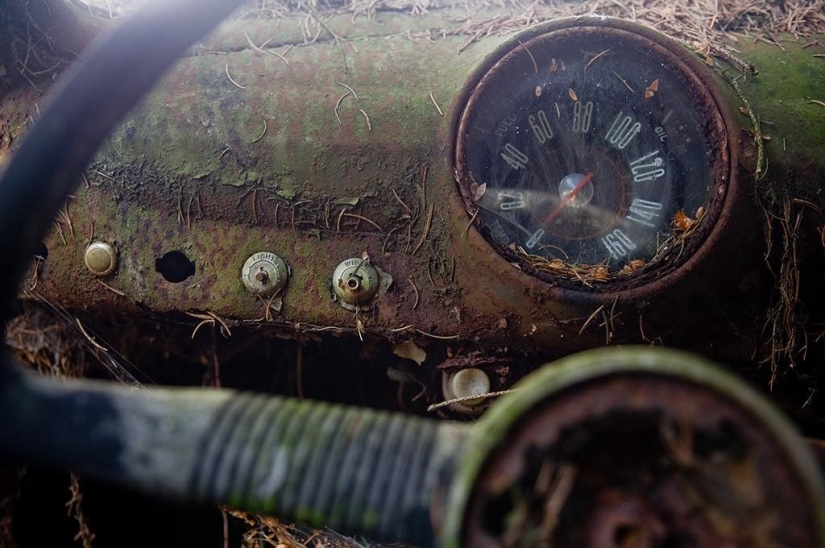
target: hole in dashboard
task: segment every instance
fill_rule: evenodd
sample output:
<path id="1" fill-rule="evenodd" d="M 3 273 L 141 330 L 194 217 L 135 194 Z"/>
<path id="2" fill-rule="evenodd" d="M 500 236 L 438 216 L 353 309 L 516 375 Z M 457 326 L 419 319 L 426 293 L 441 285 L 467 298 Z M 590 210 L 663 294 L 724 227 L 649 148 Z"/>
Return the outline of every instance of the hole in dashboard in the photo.
<path id="1" fill-rule="evenodd" d="M 179 283 L 184 281 L 195 274 L 195 264 L 183 253 L 179 251 L 172 251 L 155 260 L 155 270 L 162 275 L 165 280 L 172 283 Z"/>

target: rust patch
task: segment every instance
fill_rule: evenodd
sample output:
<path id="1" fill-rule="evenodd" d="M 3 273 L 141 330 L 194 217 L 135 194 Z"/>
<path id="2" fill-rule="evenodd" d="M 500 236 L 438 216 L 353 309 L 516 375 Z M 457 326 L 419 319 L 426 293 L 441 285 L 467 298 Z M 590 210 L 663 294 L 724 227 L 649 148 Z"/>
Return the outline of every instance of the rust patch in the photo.
<path id="1" fill-rule="evenodd" d="M 789 459 L 766 428 L 735 404 L 710 389 L 689 382 L 654 376 L 626 373 L 576 385 L 530 413 L 511 433 L 484 467 L 466 515 L 464 546 L 509 545 L 510 540 L 519 539 L 520 545 L 582 545 L 602 547 L 666 545 L 768 547 L 791 546 L 818 547 L 817 531 L 808 492 Z"/>

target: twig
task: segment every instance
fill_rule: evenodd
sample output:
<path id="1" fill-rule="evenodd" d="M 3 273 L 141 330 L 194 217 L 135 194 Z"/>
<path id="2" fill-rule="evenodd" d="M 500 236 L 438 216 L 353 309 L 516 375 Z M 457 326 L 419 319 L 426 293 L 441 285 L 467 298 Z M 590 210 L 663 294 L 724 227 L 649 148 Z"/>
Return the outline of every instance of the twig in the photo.
<path id="1" fill-rule="evenodd" d="M 378 224 L 371 220 L 363 216 L 357 214 L 344 212 L 343 213 L 344 216 L 354 218 L 365 221 L 373 226 L 382 233 L 383 230 Z M 356 225 L 356 229 L 358 228 Z"/>
<path id="2" fill-rule="evenodd" d="M 244 30 L 243 34 L 251 48 L 257 53 L 261 55 L 266 55 L 262 48 L 272 40 L 268 40 L 261 46 L 257 46 L 251 39 L 248 34 Z"/>
<path id="3" fill-rule="evenodd" d="M 73 517 L 78 525 L 78 532 L 73 540 L 80 541 L 83 548 L 92 548 L 95 535 L 91 530 L 88 521 L 84 515 L 82 502 L 84 496 L 80 488 L 80 481 L 79 476 L 75 473 L 70 473 L 71 481 L 69 490 L 72 498 L 66 504 L 68 511 L 68 515 Z"/>
<path id="4" fill-rule="evenodd" d="M 368 131 L 372 132 L 372 127 L 370 119 L 366 112 L 362 109 L 359 109 L 359 110 L 365 118 L 367 123 Z"/>
<path id="5" fill-rule="evenodd" d="M 39 274 L 40 266 L 44 260 L 41 256 L 35 256 L 33 273 L 32 274 L 33 282 L 28 288 L 29 292 L 35 290 L 38 284 L 39 280 Z"/>
<path id="6" fill-rule="evenodd" d="M 418 251 L 423 244 L 429 232 L 431 225 L 433 213 L 434 205 L 433 203 L 429 203 L 428 210 L 424 228 L 418 242 L 417 243 L 412 252 L 413 256 Z"/>
<path id="7" fill-rule="evenodd" d="M 282 54 L 272 49 L 268 49 L 267 52 L 277 57 L 283 61 L 286 65 L 286 66 L 290 66 L 290 64 L 287 58 Z"/>
<path id="8" fill-rule="evenodd" d="M 611 71 L 632 93 L 636 93 L 635 92 L 632 87 L 628 84 L 626 80 L 621 77 L 616 71 Z"/>
<path id="9" fill-rule="evenodd" d="M 67 243 L 64 232 L 63 231 L 62 226 L 56 219 L 53 223 L 55 227 L 57 229 L 61 239 L 64 245 L 67 245 Z"/>
<path id="10" fill-rule="evenodd" d="M 201 319 L 202 321 L 194 330 L 191 337 L 194 339 L 194 337 L 199 328 L 205 323 L 209 323 L 214 324 L 216 320 L 221 325 L 221 333 L 226 337 L 231 336 L 231 330 L 224 320 L 212 312 L 198 313 L 187 311 L 186 314 L 197 319 Z"/>
<path id="11" fill-rule="evenodd" d="M 762 135 L 761 125 L 746 96 L 742 91 L 738 83 L 738 79 L 731 74 L 728 70 L 719 67 L 715 70 L 731 84 L 740 100 L 741 100 L 753 125 L 753 132 L 757 148 L 757 154 L 756 167 L 754 176 L 757 180 L 761 180 L 765 173 L 766 168 L 762 168 L 765 163 L 764 145 Z"/>
<path id="12" fill-rule="evenodd" d="M 360 100 L 356 93 L 351 87 L 346 84 L 342 82 L 336 81 L 336 85 L 337 84 L 343 87 L 347 90 L 352 94 L 356 101 Z"/>
<path id="13" fill-rule="evenodd" d="M 457 48 L 457 53 L 461 54 L 460 53 L 475 42 L 479 38 L 483 31 L 479 29 L 472 37 L 461 44 Z"/>
<path id="14" fill-rule="evenodd" d="M 331 35 L 335 42 L 342 56 L 344 67 L 344 74 L 346 75 L 348 71 L 347 63 L 347 59 L 339 37 L 330 29 L 322 19 L 320 15 L 316 9 L 309 5 L 306 6 L 310 9 L 310 11 L 317 21 L 319 25 Z"/>
<path id="15" fill-rule="evenodd" d="M 392 187 L 391 186 L 391 191 L 397 200 L 407 212 L 411 215 L 413 215 L 412 211 L 400 197 Z"/>
<path id="16" fill-rule="evenodd" d="M 415 301 L 412 307 L 414 311 L 417 307 L 419 303 L 419 293 L 417 288 L 413 280 L 412 281 L 412 277 L 408 277 L 408 280 L 412 287 L 415 295 Z"/>
<path id="17" fill-rule="evenodd" d="M 223 548 L 229 548 L 229 528 L 227 512 L 225 506 L 221 505 L 220 507 L 222 515 L 223 529 Z"/>
<path id="18" fill-rule="evenodd" d="M 382 244 L 382 253 L 383 255 L 386 251 L 386 247 L 388 242 L 390 238 L 394 233 L 402 228 L 403 228 L 403 224 L 402 226 L 397 226 L 390 230 L 386 235 Z"/>
<path id="19" fill-rule="evenodd" d="M 245 91 L 246 87 L 240 84 L 233 79 L 230 74 L 229 71 L 228 63 L 226 63 L 225 66 L 225 73 L 230 82 L 236 87 Z"/>
<path id="20" fill-rule="evenodd" d="M 263 138 L 267 131 L 267 124 L 266 119 L 263 119 L 263 125 L 264 125 L 262 133 L 255 139 L 251 143 L 255 143 L 259 141 Z"/>
<path id="21" fill-rule="evenodd" d="M 108 349 L 96 342 L 94 338 L 90 335 L 88 333 L 79 319 L 75 318 L 77 324 L 81 332 L 88 341 L 96 348 L 104 352 L 108 352 Z"/>
<path id="22" fill-rule="evenodd" d="M 126 297 L 125 293 L 112 287 L 105 283 L 101 280 L 97 279 L 98 283 L 110 291 L 114 293 L 119 296 Z"/>
<path id="23" fill-rule="evenodd" d="M 584 70 L 586 71 L 588 67 L 592 65 L 598 59 L 606 54 L 611 51 L 612 47 L 604 50 L 596 55 L 585 65 Z"/>
<path id="24" fill-rule="evenodd" d="M 424 336 L 439 340 L 454 340 L 460 338 L 460 335 L 440 336 L 425 332 L 419 329 L 415 329 L 416 332 Z"/>
<path id="25" fill-rule="evenodd" d="M 508 390 L 493 392 L 477 395 L 471 395 L 444 401 L 439 403 L 430 405 L 426 410 L 429 412 L 454 404 L 472 400 L 493 398 L 517 392 L 520 389 L 512 389 Z"/>
<path id="26" fill-rule="evenodd" d="M 536 61 L 534 57 L 528 48 L 519 40 L 518 42 L 521 47 L 523 48 L 530 58 L 534 67 L 534 70 L 535 74 L 538 74 L 538 67 Z"/>
<path id="27" fill-rule="evenodd" d="M 442 110 L 438 104 L 435 99 L 432 91 L 430 91 L 429 94 L 430 98 L 432 102 L 435 106 L 440 116 L 443 116 L 444 114 Z"/>
<path id="28" fill-rule="evenodd" d="M 252 192 L 252 196 L 251 200 L 252 202 L 253 224 L 258 226 L 257 203 L 257 196 L 258 190 L 256 187 Z"/>
<path id="29" fill-rule="evenodd" d="M 346 212 L 346 210 L 343 206 L 338 216 L 336 224 L 336 228 L 337 232 L 341 232 L 341 222 L 343 217 Z"/>
<path id="30" fill-rule="evenodd" d="M 476 210 L 461 235 L 462 239 L 464 236 L 465 238 L 468 233 L 470 228 L 479 214 L 480 209 L 476 209 Z"/>
<path id="31" fill-rule="evenodd" d="M 101 176 L 117 184 L 121 184 L 121 182 L 117 179 L 102 172 L 98 170 L 95 170 L 96 173 Z"/>
<path id="32" fill-rule="evenodd" d="M 431 283 L 433 287 L 438 287 L 435 283 L 432 274 L 431 269 L 430 262 L 428 259 L 427 266 L 427 270 L 428 278 Z"/>
<path id="33" fill-rule="evenodd" d="M 581 335 L 590 323 L 596 316 L 598 314 L 605 308 L 605 305 L 602 305 L 596 309 L 588 318 L 579 330 L 578 334 Z"/>
<path id="34" fill-rule="evenodd" d="M 343 100 L 350 95 L 354 93 L 350 90 L 342 95 L 338 100 L 335 107 L 334 112 L 339 125 L 343 124 L 342 123 L 339 113 L 340 107 Z"/>

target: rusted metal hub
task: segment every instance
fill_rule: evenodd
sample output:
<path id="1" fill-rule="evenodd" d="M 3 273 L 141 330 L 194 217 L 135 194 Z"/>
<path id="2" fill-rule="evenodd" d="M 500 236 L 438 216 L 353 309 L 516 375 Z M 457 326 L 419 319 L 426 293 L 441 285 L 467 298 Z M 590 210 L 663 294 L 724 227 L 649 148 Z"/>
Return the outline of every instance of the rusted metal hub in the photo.
<path id="1" fill-rule="evenodd" d="M 821 517 L 817 513 L 821 477 L 806 477 L 808 463 L 802 465 L 775 426 L 711 385 L 652 371 L 613 372 L 558 388 L 536 407 L 522 410 L 521 419 L 513 421 L 482 466 L 469 496 L 463 523 L 462 546 L 580 546 L 603 548 L 758 546 L 814 547 L 823 545 Z M 494 433 L 498 428 L 488 422 L 487 427 Z"/>

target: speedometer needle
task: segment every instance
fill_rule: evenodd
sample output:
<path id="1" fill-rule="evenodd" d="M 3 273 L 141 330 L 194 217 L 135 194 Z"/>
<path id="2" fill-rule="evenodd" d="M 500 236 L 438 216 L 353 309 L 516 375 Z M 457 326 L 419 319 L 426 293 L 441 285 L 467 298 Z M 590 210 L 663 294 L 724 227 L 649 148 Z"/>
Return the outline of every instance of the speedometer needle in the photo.
<path id="1" fill-rule="evenodd" d="M 573 201 L 576 197 L 593 178 L 595 173 L 591 172 L 584 176 L 579 182 L 570 192 L 562 196 L 561 202 L 552 210 L 548 214 L 542 221 L 541 224 L 546 229 L 564 209 L 569 203 Z"/>

